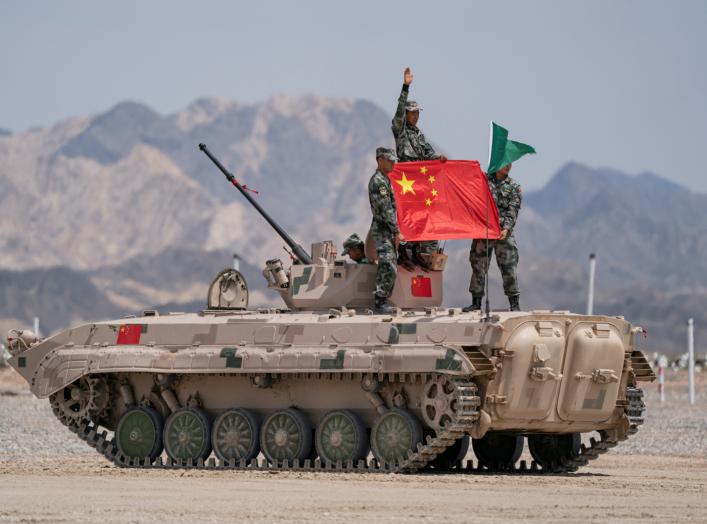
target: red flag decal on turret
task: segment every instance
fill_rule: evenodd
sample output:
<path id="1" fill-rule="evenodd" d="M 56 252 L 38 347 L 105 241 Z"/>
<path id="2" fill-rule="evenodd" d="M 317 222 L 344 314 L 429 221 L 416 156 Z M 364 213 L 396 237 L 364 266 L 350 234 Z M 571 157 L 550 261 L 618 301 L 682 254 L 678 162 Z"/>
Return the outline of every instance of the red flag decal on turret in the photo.
<path id="1" fill-rule="evenodd" d="M 135 345 L 140 343 L 140 338 L 143 331 L 143 325 L 134 325 L 126 324 L 120 326 L 118 332 L 116 344 L 119 345 Z"/>
<path id="2" fill-rule="evenodd" d="M 411 279 L 411 292 L 412 296 L 417 297 L 432 297 L 432 293 L 431 280 L 429 277 L 418 276 Z"/>

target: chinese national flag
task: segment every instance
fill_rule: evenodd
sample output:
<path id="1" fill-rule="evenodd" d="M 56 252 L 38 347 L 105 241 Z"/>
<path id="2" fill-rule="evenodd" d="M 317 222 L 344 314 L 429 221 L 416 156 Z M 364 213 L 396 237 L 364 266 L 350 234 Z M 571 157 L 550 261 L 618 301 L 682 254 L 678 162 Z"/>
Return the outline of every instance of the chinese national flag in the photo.
<path id="1" fill-rule="evenodd" d="M 413 297 L 432 297 L 431 278 L 422 276 L 412 277 L 411 284 L 411 293 Z"/>
<path id="2" fill-rule="evenodd" d="M 143 326 L 134 324 L 124 324 L 119 327 L 116 343 L 118 345 L 135 345 L 140 343 L 141 334 L 143 330 Z"/>
<path id="3" fill-rule="evenodd" d="M 486 238 L 488 216 L 488 238 L 497 240 L 500 236 L 500 227 L 497 209 L 489 188 L 485 175 L 477 161 L 459 160 L 451 160 L 444 163 L 436 160 L 429 161 L 398 163 L 388 175 L 394 191 L 397 206 L 398 222 L 402 234 L 408 241 L 430 240 Z"/>

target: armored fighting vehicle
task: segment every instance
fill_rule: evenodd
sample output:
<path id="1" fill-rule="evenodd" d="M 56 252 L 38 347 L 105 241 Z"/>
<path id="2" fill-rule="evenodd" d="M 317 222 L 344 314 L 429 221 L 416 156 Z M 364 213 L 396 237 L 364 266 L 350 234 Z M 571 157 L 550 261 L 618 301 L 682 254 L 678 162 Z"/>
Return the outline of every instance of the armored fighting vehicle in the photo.
<path id="1" fill-rule="evenodd" d="M 292 250 L 293 262 L 288 269 L 279 259 L 267 260 L 263 273 L 270 287 L 282 296 L 286 309 L 248 309 L 248 285 L 235 268 L 221 271 L 208 289 L 206 309 L 196 314 L 144 312 L 139 316 L 81 325 L 42 340 L 28 330 L 9 331 L 10 364 L 27 380 L 34 395 L 48 400 L 56 417 L 88 444 L 122 467 L 278 468 L 405 472 L 427 469 L 462 471 L 573 471 L 634 433 L 642 422 L 644 406 L 639 382 L 655 378 L 643 354 L 635 347 L 639 329 L 620 317 L 586 316 L 563 311 L 469 312 L 442 307 L 442 271 L 400 268 L 391 302 L 397 307 L 395 315 L 377 315 L 372 313 L 376 265 L 351 263 L 337 259 L 332 241 L 316 243 L 308 254 L 255 201 L 202 143 L 201 149 L 277 231 Z M 518 461 L 526 440 L 533 462 Z M 471 442 L 477 461 L 461 462 Z M 596 434 L 582 443 L 582 434 Z"/>

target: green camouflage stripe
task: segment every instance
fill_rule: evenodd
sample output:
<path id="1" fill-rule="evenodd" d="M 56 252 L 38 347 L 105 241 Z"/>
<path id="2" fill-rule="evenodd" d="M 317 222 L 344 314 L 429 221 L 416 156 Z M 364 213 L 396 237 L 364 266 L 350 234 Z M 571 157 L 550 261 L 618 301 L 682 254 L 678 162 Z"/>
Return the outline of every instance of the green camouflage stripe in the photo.
<path id="1" fill-rule="evenodd" d="M 220 353 L 220 357 L 226 358 L 226 368 L 242 368 L 242 357 L 236 356 L 237 348 L 231 347 L 223 347 Z"/>
<path id="2" fill-rule="evenodd" d="M 346 351 L 344 350 L 338 350 L 335 358 L 322 358 L 320 361 L 320 369 L 343 369 L 344 359 Z"/>
<path id="3" fill-rule="evenodd" d="M 444 358 L 439 358 L 436 360 L 435 369 L 438 370 L 446 370 L 457 371 L 461 369 L 461 362 L 455 359 L 456 352 L 452 349 L 447 349 L 446 354 Z"/>
<path id="4" fill-rule="evenodd" d="M 307 284 L 311 276 L 312 268 L 307 266 L 304 270 L 302 275 L 293 279 L 293 295 L 297 295 L 301 286 Z"/>

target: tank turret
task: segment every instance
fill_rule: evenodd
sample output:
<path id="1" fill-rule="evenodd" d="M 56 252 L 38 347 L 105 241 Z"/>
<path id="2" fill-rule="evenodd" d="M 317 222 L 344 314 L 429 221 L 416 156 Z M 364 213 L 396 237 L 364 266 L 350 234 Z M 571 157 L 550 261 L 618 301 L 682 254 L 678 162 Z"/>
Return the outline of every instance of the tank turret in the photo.
<path id="1" fill-rule="evenodd" d="M 357 308 L 371 308 L 374 304 L 376 266 L 372 264 L 357 264 L 338 259 L 334 242 L 330 240 L 314 243 L 309 254 L 273 219 L 209 150 L 203 143 L 198 146 L 219 169 L 229 181 L 263 217 L 285 242 L 291 251 L 293 263 L 290 268 L 286 268 L 280 259 L 267 260 L 263 273 L 269 288 L 279 293 L 288 308 L 295 310 L 325 310 L 338 307 Z M 391 304 L 402 309 L 409 309 L 441 306 L 443 297 L 443 264 L 424 270 L 418 267 L 399 267 L 393 294 L 389 300 Z M 223 288 L 222 280 L 217 277 L 209 291 L 209 308 L 217 287 Z M 233 275 L 232 271 L 221 275 Z M 229 305 L 219 309 L 229 309 Z"/>

